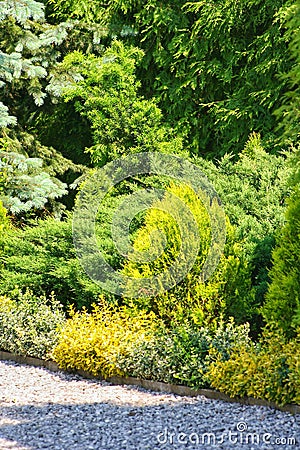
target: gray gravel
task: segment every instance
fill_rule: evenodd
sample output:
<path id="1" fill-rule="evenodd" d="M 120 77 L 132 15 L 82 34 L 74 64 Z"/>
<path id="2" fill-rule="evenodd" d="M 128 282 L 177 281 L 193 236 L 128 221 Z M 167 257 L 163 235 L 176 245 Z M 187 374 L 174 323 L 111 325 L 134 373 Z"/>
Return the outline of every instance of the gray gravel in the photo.
<path id="1" fill-rule="evenodd" d="M 280 449 L 300 449 L 300 415 L 295 416 L 265 407 L 248 406 L 207 399 L 203 397 L 192 398 L 153 392 L 130 386 L 114 386 L 104 382 L 84 379 L 78 376 L 61 373 L 53 373 L 45 369 L 0 361 L 0 449 L 31 450 L 39 449 L 62 450 L 99 450 L 190 449 Z"/>

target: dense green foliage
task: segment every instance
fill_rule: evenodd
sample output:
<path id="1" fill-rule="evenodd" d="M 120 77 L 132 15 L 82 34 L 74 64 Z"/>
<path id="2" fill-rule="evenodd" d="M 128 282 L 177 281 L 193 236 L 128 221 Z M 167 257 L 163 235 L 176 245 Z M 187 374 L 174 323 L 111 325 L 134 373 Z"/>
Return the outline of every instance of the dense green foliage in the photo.
<path id="1" fill-rule="evenodd" d="M 97 374 L 125 374 L 198 386 L 213 386 L 232 395 L 252 395 L 281 402 L 299 401 L 299 351 L 298 330 L 300 323 L 300 146 L 299 142 L 300 48 L 300 0 L 245 0 L 205 1 L 110 0 L 106 2 L 81 0 L 8 0 L 0 3 L 0 277 L 0 346 L 11 351 L 45 357 L 52 351 L 62 367 L 81 368 Z M 164 176 L 151 173 L 128 177 L 108 192 L 98 209 L 95 222 L 96 241 L 106 261 L 116 270 L 131 277 L 123 297 L 106 292 L 86 275 L 75 253 L 72 230 L 72 213 L 85 187 L 85 176 L 112 161 L 138 152 L 153 152 L 176 155 L 196 165 L 207 177 L 222 201 L 226 217 L 226 243 L 217 268 L 208 280 L 202 280 L 202 272 L 212 239 L 212 228 L 206 207 L 207 199 L 172 178 L 172 166 Z M 194 239 L 200 244 L 194 266 L 185 277 L 168 290 L 155 296 L 134 295 L 135 281 L 167 270 L 180 251 L 184 235 L 190 239 L 190 252 Z M 151 192 L 154 187 L 163 192 L 148 211 L 139 211 L 128 227 L 132 254 L 119 252 L 112 231 L 115 212 L 122 215 L 120 205 L 139 191 Z M 186 215 L 172 195 L 183 202 L 193 216 L 199 233 L 194 236 L 187 225 L 181 236 L 177 219 Z M 151 259 L 141 263 L 132 258 L 150 249 Z M 71 318 L 65 321 L 62 309 L 66 312 L 72 303 Z M 57 328 L 64 322 L 57 348 Z M 266 339 L 266 326 L 273 331 Z"/>
<path id="2" fill-rule="evenodd" d="M 282 78 L 286 80 L 287 84 L 287 91 L 284 96 L 284 99 L 280 108 L 276 112 L 279 119 L 279 129 L 283 131 L 283 139 L 297 144 L 299 136 L 299 113 L 300 109 L 299 98 L 300 92 L 299 88 L 300 74 L 300 58 L 299 54 L 300 40 L 300 33 L 299 29 L 300 21 L 300 2 L 297 0 L 285 11 L 285 16 L 286 36 L 289 43 L 289 56 L 293 63 L 290 69 L 282 74 Z"/>
<path id="3" fill-rule="evenodd" d="M 115 41 L 103 54 L 101 58 L 92 55 L 87 58 L 84 54 L 76 52 L 68 55 L 61 66 L 67 71 L 72 70 L 76 76 L 72 86 L 63 89 L 62 94 L 66 102 L 74 101 L 75 110 L 89 121 L 93 137 L 94 145 L 87 149 L 94 164 L 101 166 L 127 152 L 150 151 L 158 151 L 167 146 L 174 148 L 171 143 L 167 142 L 167 132 L 162 124 L 162 114 L 153 100 L 146 100 L 137 94 L 140 83 L 135 77 L 136 62 L 141 59 L 143 52 L 137 48 L 132 47 L 126 48 L 121 42 Z"/>
<path id="4" fill-rule="evenodd" d="M 212 156 L 232 151 L 237 154 L 252 131 L 261 132 L 268 148 L 272 149 L 277 142 L 275 130 L 276 120 L 272 113 L 281 105 L 281 98 L 286 89 L 286 80 L 279 76 L 291 67 L 286 43 L 288 38 L 285 34 L 285 18 L 291 2 L 280 0 L 261 1 L 231 0 L 216 2 L 175 0 L 163 2 L 157 1 L 109 1 L 104 5 L 100 2 L 54 0 L 56 15 L 64 19 L 72 15 L 77 18 L 107 24 L 117 34 L 126 29 L 133 29 L 137 33 L 129 40 L 138 44 L 146 53 L 141 63 L 139 76 L 142 82 L 142 91 L 148 96 L 157 98 L 168 123 L 182 135 L 193 153 L 208 153 Z"/>
<path id="5" fill-rule="evenodd" d="M 299 257 L 300 241 L 300 180 L 299 176 L 300 154 L 298 145 L 292 160 L 294 166 L 292 176 L 289 181 L 293 188 L 293 192 L 289 199 L 286 214 L 286 222 L 283 228 L 278 231 L 277 238 L 277 245 L 273 254 L 273 266 L 270 273 L 272 281 L 262 310 L 267 323 L 273 327 L 278 328 L 288 336 L 294 336 L 300 324 L 300 263 Z M 296 63 L 286 75 L 291 90 L 287 93 L 285 102 L 278 114 L 284 112 L 282 124 L 285 138 L 292 140 L 299 137 L 299 97 L 300 63 L 299 49 L 300 39 L 300 5 L 298 0 L 291 8 L 288 15 L 288 33 L 291 39 L 290 44 L 291 55 L 296 59 Z"/>
<path id="6" fill-rule="evenodd" d="M 286 335 L 291 336 L 295 335 L 295 329 L 300 326 L 300 226 L 300 190 L 298 186 L 290 199 L 286 217 L 287 221 L 285 225 L 280 231 L 277 242 L 277 246 L 273 253 L 273 266 L 270 273 L 272 281 L 266 297 L 266 301 L 263 307 L 263 314 L 266 320 L 269 324 L 282 329 Z"/>
<path id="7" fill-rule="evenodd" d="M 20 290 L 24 293 L 28 288 L 36 295 L 45 294 L 49 297 L 52 291 L 63 305 L 75 304 L 78 309 L 85 305 L 89 306 L 98 296 L 101 291 L 85 274 L 75 254 L 75 250 L 72 244 L 72 230 L 70 221 L 62 222 L 49 218 L 26 227 L 22 230 L 12 229 L 0 236 L 0 251 L 2 255 L 0 265 L 0 292 L 15 298 L 19 295 Z"/>
<path id="8" fill-rule="evenodd" d="M 97 375 L 115 376 L 124 375 L 172 383 L 177 383 L 197 388 L 214 387 L 235 397 L 244 395 L 271 400 L 283 405 L 290 402 L 300 403 L 299 340 L 289 342 L 280 335 L 267 333 L 263 336 L 258 344 L 254 344 L 249 337 L 249 330 L 247 325 L 237 327 L 232 323 L 220 323 L 214 332 L 209 328 L 182 326 L 168 330 L 154 317 L 143 312 L 121 309 L 115 310 L 102 303 L 100 308 L 96 306 L 91 314 L 77 313 L 68 321 L 62 331 L 57 345 L 53 350 L 53 355 L 60 367 L 67 369 L 82 369 Z"/>
<path id="9" fill-rule="evenodd" d="M 243 326 L 237 327 L 230 323 L 225 326 L 221 323 L 213 333 L 209 328 L 177 327 L 173 328 L 171 331 L 164 328 L 159 329 L 149 340 L 135 342 L 127 355 L 119 355 L 117 362 L 117 367 L 121 369 L 125 374 L 144 379 L 149 379 L 186 385 L 197 388 L 209 387 L 209 385 L 205 379 L 205 376 L 211 363 L 215 360 L 215 354 L 221 354 L 226 361 L 229 357 L 232 349 L 241 346 L 247 346 L 250 341 L 248 334 L 249 331 L 247 326 Z"/>
<path id="10" fill-rule="evenodd" d="M 291 166 L 294 153 L 285 157 L 281 155 L 270 155 L 264 149 L 259 135 L 252 134 L 236 160 L 230 155 L 226 155 L 215 164 L 199 158 L 194 159 L 206 174 L 217 190 L 221 198 L 231 223 L 235 228 L 236 240 L 242 243 L 241 251 L 251 271 L 251 285 L 254 290 L 256 306 L 261 305 L 267 289 L 268 277 L 268 271 L 271 265 L 271 253 L 275 243 L 274 233 L 284 223 L 285 201 L 291 190 L 288 183 L 292 171 Z M 251 301 L 250 294 L 247 303 Z"/>

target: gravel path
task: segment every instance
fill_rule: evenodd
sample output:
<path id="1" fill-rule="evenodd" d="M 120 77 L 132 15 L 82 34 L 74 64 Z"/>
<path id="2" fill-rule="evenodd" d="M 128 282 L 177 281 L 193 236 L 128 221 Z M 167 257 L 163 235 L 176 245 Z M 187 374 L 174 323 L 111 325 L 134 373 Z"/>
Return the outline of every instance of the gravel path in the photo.
<path id="1" fill-rule="evenodd" d="M 0 361 L 0 450 L 31 450 L 42 449 L 57 450 L 102 450 L 211 449 L 237 450 L 252 449 L 300 449 L 300 417 L 263 407 L 239 405 L 199 397 L 195 398 L 181 397 L 171 394 L 157 393 L 130 386 L 114 386 L 104 382 L 84 379 L 78 376 L 61 373 L 53 373 L 45 369 L 22 365 L 12 362 Z"/>

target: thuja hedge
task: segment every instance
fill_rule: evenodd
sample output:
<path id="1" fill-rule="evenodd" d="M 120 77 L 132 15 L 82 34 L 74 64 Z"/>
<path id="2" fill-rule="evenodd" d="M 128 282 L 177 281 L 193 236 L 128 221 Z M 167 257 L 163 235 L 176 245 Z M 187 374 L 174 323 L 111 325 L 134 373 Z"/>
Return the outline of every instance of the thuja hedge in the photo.
<path id="1" fill-rule="evenodd" d="M 81 369 L 88 371 L 97 376 L 130 376 L 179 384 L 197 388 L 210 387 L 215 388 L 232 396 L 250 396 L 274 401 L 279 404 L 294 403 L 300 404 L 300 336 L 289 340 L 274 332 L 265 333 L 258 343 L 253 343 L 249 337 L 249 328 L 247 324 L 238 326 L 231 322 L 221 323 L 214 329 L 192 326 L 186 323 L 168 330 L 154 314 L 127 308 L 109 305 L 102 299 L 100 303 L 94 306 L 93 311 L 70 312 L 68 320 L 65 318 L 60 306 L 54 299 L 38 298 L 28 292 L 17 300 L 11 300 L 6 297 L 0 297 L 0 348 L 23 355 L 54 359 L 61 368 L 74 370 Z"/>
<path id="2" fill-rule="evenodd" d="M 138 75 L 142 85 L 142 91 L 146 98 L 156 98 L 167 122 L 186 140 L 192 154 L 208 153 L 213 157 L 230 152 L 238 153 L 250 131 L 261 131 L 270 151 L 281 136 L 274 112 L 282 103 L 287 87 L 287 79 L 279 75 L 290 70 L 295 59 L 289 58 L 288 49 L 289 36 L 286 32 L 285 20 L 291 10 L 292 1 L 286 0 L 268 0 L 264 1 L 226 0 L 218 2 L 175 0 L 170 1 L 148 0 L 141 1 L 123 0 L 109 0 L 105 2 L 92 2 L 85 0 L 46 0 L 53 21 L 68 20 L 70 16 L 90 22 L 106 24 L 110 36 L 115 36 L 144 50 L 144 56 L 139 64 Z M 297 19 L 289 26 L 294 35 L 298 26 Z M 293 109 L 292 114 L 297 118 L 297 112 Z M 294 52 L 299 53 L 297 45 Z M 285 116 L 280 114 L 280 120 Z"/>

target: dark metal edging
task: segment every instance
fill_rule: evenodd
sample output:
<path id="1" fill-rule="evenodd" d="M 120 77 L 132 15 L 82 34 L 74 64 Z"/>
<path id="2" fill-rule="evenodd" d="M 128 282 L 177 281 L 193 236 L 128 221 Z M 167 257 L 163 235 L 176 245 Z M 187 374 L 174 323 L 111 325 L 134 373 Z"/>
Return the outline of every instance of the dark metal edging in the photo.
<path id="1" fill-rule="evenodd" d="M 260 406 L 264 406 L 279 410 L 293 414 L 300 414 L 300 405 L 293 404 L 289 404 L 282 406 L 277 405 L 276 403 L 261 399 L 250 398 L 233 398 L 221 392 L 210 389 L 198 389 L 196 390 L 186 386 L 171 384 L 157 381 L 145 380 L 132 377 L 113 377 L 105 378 L 93 376 L 91 373 L 80 370 L 69 370 L 69 371 L 61 369 L 56 362 L 44 360 L 37 358 L 15 354 L 4 351 L 0 351 L 0 360 L 10 360 L 22 364 L 38 367 L 42 367 L 54 372 L 74 373 L 86 378 L 104 380 L 115 385 L 133 385 L 145 388 L 146 389 L 161 392 L 171 393 L 182 396 L 189 396 L 194 397 L 202 395 L 209 399 L 220 400 L 232 403 L 238 403 L 246 405 Z"/>

